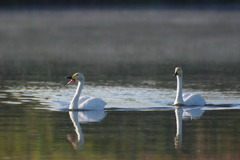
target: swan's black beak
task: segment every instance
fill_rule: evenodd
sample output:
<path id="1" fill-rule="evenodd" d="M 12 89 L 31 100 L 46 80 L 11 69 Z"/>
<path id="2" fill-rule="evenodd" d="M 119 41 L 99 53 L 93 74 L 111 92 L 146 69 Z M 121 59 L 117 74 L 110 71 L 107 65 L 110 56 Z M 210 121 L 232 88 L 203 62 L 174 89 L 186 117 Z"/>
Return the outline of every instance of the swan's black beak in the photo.
<path id="1" fill-rule="evenodd" d="M 75 79 L 72 78 L 72 76 L 68 76 L 64 77 L 71 80 L 66 84 L 69 84 L 76 81 L 75 80 Z"/>
<path id="2" fill-rule="evenodd" d="M 64 78 L 71 79 L 72 79 L 72 76 L 67 76 Z"/>
<path id="3" fill-rule="evenodd" d="M 176 72 L 172 75 L 176 77 L 178 74 L 178 72 Z"/>

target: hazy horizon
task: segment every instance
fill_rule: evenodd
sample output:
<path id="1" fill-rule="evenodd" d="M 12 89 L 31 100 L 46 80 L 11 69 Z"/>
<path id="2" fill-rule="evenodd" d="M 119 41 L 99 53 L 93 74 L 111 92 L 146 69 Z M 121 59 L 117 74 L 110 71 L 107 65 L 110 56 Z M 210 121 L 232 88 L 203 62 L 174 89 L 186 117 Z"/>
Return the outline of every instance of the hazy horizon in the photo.
<path id="1" fill-rule="evenodd" d="M 133 75 L 140 75 L 145 74 L 152 75 L 171 72 L 175 66 L 182 66 L 190 72 L 235 73 L 240 69 L 239 65 L 240 59 L 240 34 L 239 30 L 240 26 L 240 16 L 239 11 L 222 11 L 210 10 L 206 11 L 192 10 L 131 10 L 127 9 L 113 10 L 99 10 L 95 9 L 91 10 L 77 10 L 59 10 L 55 11 L 47 10 L 1 11 L 0 18 L 1 22 L 0 31 L 1 35 L 0 40 L 0 65 L 1 79 L 5 80 L 7 75 L 22 75 L 22 77 L 34 76 L 34 74 L 45 75 L 61 75 L 78 71 L 92 75 L 114 75 L 119 73 Z"/>

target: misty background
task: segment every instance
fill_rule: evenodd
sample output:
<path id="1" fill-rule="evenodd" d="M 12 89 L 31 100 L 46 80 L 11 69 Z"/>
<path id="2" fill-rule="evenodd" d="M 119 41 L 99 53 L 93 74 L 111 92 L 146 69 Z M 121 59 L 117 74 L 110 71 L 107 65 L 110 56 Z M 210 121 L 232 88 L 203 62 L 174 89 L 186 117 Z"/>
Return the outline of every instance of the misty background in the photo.
<path id="1" fill-rule="evenodd" d="M 175 66 L 182 66 L 187 74 L 238 74 L 240 69 L 239 65 L 240 59 L 240 16 L 238 6 L 238 1 L 205 1 L 200 4 L 195 1 L 176 1 L 172 0 L 170 7 L 163 6 L 168 2 L 162 1 L 149 1 L 150 7 L 143 1 L 126 1 L 123 5 L 134 4 L 138 4 L 142 7 L 134 6 L 118 6 L 123 1 L 111 1 L 117 5 L 111 6 L 108 1 L 86 1 L 57 1 L 60 3 L 55 3 L 55 1 L 20 1 L 13 0 L 11 1 L 1 1 L 0 18 L 0 78 L 2 81 L 11 79 L 32 80 L 50 80 L 61 78 L 67 74 L 71 74 L 77 72 L 81 72 L 90 77 L 104 78 L 105 77 L 110 78 L 116 76 L 145 76 L 152 77 L 160 75 L 172 74 Z M 102 7 L 100 6 L 108 3 L 108 7 Z M 65 4 L 73 7 L 64 7 Z M 157 7 L 153 7 L 155 3 Z"/>

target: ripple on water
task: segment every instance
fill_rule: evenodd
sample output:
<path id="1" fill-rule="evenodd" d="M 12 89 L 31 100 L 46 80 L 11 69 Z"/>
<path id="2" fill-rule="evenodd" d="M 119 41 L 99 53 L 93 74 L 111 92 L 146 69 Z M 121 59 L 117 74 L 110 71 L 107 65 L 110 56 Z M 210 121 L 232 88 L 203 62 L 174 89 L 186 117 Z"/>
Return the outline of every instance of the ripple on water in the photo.
<path id="1" fill-rule="evenodd" d="M 172 108 L 172 103 L 175 98 L 175 90 L 171 89 L 161 88 L 157 89 L 153 88 L 133 87 L 115 86 L 101 86 L 85 85 L 82 95 L 87 96 L 99 97 L 105 100 L 107 103 L 106 109 L 124 110 L 150 110 L 162 108 Z M 42 109 L 43 108 L 54 110 L 63 110 L 68 108 L 69 103 L 74 95 L 76 85 L 60 86 L 51 82 L 50 84 L 42 83 L 42 85 L 38 83 L 31 83 L 31 85 L 26 87 L 25 86 L 19 87 L 17 89 L 9 87 L 7 90 L 1 90 L 0 97 L 1 101 L 0 103 L 16 104 L 29 103 L 33 101 L 38 102 L 42 105 Z M 239 100 L 239 95 L 234 91 L 223 92 L 217 91 L 200 91 L 184 89 L 185 93 L 191 92 L 192 93 L 199 93 L 203 95 L 209 105 L 206 106 L 205 109 L 209 109 L 219 107 L 219 109 L 228 108 L 239 108 L 240 101 Z M 13 100 L 9 101 L 9 95 Z"/>

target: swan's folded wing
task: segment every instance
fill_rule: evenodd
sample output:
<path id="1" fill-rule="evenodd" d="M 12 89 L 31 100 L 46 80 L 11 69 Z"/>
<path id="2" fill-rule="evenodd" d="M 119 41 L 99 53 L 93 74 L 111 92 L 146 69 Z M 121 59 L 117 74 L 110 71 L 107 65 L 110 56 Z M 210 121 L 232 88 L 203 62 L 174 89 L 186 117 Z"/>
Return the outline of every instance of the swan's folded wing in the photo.
<path id="1" fill-rule="evenodd" d="M 188 94 L 190 93 L 186 94 L 183 94 L 183 98 L 184 100 L 188 98 L 188 97 L 192 95 L 193 94 Z"/>
<path id="2" fill-rule="evenodd" d="M 107 105 L 105 104 L 107 103 L 100 98 L 96 98 L 92 97 L 87 99 L 83 102 L 84 103 L 79 104 L 79 109 L 88 110 L 103 110 L 105 105 Z"/>
<path id="3" fill-rule="evenodd" d="M 190 105 L 197 106 L 204 106 L 206 103 L 203 97 L 199 94 L 188 94 L 188 96 L 184 96 L 184 104 L 190 106 Z"/>
<path id="4" fill-rule="evenodd" d="M 91 98 L 92 97 L 89 97 L 81 96 L 78 103 L 79 103 L 79 105 L 83 103 L 87 100 Z"/>

